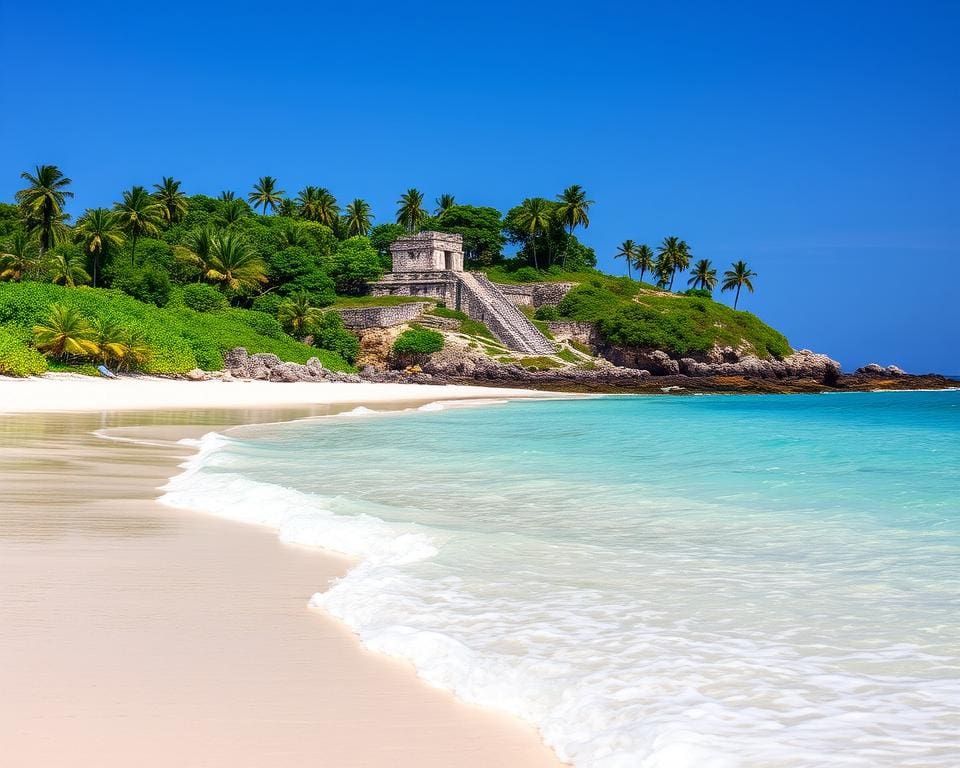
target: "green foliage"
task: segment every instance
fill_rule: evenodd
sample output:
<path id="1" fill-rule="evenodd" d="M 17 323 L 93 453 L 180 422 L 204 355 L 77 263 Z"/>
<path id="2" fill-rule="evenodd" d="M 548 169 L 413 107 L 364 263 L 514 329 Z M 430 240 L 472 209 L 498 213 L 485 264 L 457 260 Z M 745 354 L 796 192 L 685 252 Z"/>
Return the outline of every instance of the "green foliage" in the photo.
<path id="1" fill-rule="evenodd" d="M 608 343 L 660 349 L 676 356 L 707 352 L 715 345 L 737 347 L 745 343 L 761 358 L 782 358 L 791 352 L 785 337 L 750 314 L 733 310 L 706 297 L 639 293 L 639 285 L 625 279 L 606 278 L 579 285 L 571 290 L 559 305 L 560 315 L 574 320 L 597 323 L 602 336 Z"/>
<path id="2" fill-rule="evenodd" d="M 42 354 L 28 346 L 14 332 L 0 325 L 0 375 L 21 377 L 41 375 L 47 370 L 47 363 Z"/>
<path id="3" fill-rule="evenodd" d="M 535 319 L 548 322 L 559 320 L 560 314 L 558 308 L 553 305 L 544 305 L 537 308 L 534 314 Z"/>
<path id="4" fill-rule="evenodd" d="M 393 352 L 400 357 L 427 355 L 443 350 L 444 338 L 442 334 L 435 331 L 423 328 L 412 328 L 400 334 L 393 344 Z"/>
<path id="5" fill-rule="evenodd" d="M 101 317 L 115 320 L 126 328 L 140 330 L 150 350 L 150 359 L 143 367 L 148 373 L 169 374 L 184 373 L 197 367 L 209 370 L 222 370 L 224 353 L 237 346 L 244 346 L 251 352 L 271 352 L 288 361 L 304 363 L 314 354 L 331 370 L 348 370 L 349 366 L 338 354 L 304 345 L 281 333 L 274 337 L 264 334 L 276 332 L 276 321 L 271 317 L 247 310 L 236 309 L 215 313 L 200 313 L 185 307 L 161 308 L 140 302 L 117 290 L 82 288 L 73 289 L 47 284 L 27 282 L 0 284 L 0 325 L 31 328 L 45 319 L 51 304 L 60 303 L 74 308 L 91 321 Z"/>
<path id="6" fill-rule="evenodd" d="M 213 286 L 199 283 L 195 283 L 182 287 L 182 301 L 185 306 L 199 312 L 214 312 L 225 308 L 227 304 L 226 300 L 222 293 Z"/>
<path id="7" fill-rule="evenodd" d="M 286 300 L 282 295 L 275 293 L 266 293 L 259 296 L 254 299 L 251 306 L 253 310 L 269 315 L 277 318 L 281 304 Z"/>
<path id="8" fill-rule="evenodd" d="M 429 311 L 427 314 L 458 320 L 460 321 L 459 330 L 460 332 L 470 336 L 491 339 L 495 339 L 494 335 L 484 323 L 473 319 L 461 311 L 455 310 L 440 306 L 437 306 Z"/>
<path id="9" fill-rule="evenodd" d="M 683 292 L 684 297 L 685 296 L 700 298 L 712 299 L 712 291 L 706 289 L 698 288 L 693 288 L 687 290 Z"/>
<path id="10" fill-rule="evenodd" d="M 380 259 L 381 267 L 386 270 L 389 270 L 391 266 L 391 257 L 389 251 L 389 246 L 396 240 L 407 233 L 403 225 L 394 223 L 387 223 L 375 226 L 371 229 L 369 237 L 371 244 L 377 252 Z"/>
<path id="11" fill-rule="evenodd" d="M 126 268 L 117 276 L 112 279 L 112 286 L 118 289 L 142 302 L 151 303 L 157 306 L 165 306 L 170 298 L 171 288 L 171 283 L 168 273 L 162 268 L 152 263 L 148 263 L 142 267 L 134 269 Z"/>
<path id="12" fill-rule="evenodd" d="M 436 301 L 433 298 L 424 296 L 404 296 L 400 295 L 390 296 L 371 296 L 366 296 L 347 297 L 341 296 L 337 297 L 333 306 L 337 308 L 355 308 L 381 306 L 385 307 L 402 305 L 408 303 L 428 303 Z"/>
<path id="13" fill-rule="evenodd" d="M 361 236 L 355 236 L 339 243 L 327 271 L 335 283 L 337 293 L 358 294 L 365 292 L 367 283 L 378 279 L 383 274 L 378 256 L 369 239 Z"/>
<path id="14" fill-rule="evenodd" d="M 425 224 L 429 228 L 438 231 L 462 235 L 465 258 L 470 265 L 489 265 L 501 260 L 501 252 L 505 242 L 502 232 L 503 221 L 500 213 L 496 208 L 453 204 L 446 208 L 439 216 Z"/>
<path id="15" fill-rule="evenodd" d="M 568 348 L 561 348 L 556 354 L 557 357 L 566 362 L 573 363 L 578 363 L 583 360 L 575 353 Z"/>
<path id="16" fill-rule="evenodd" d="M 319 320 L 313 325 L 314 343 L 318 346 L 335 352 L 350 364 L 355 362 L 359 349 L 359 340 L 345 328 L 342 318 L 338 312 L 328 311 L 322 314 Z"/>

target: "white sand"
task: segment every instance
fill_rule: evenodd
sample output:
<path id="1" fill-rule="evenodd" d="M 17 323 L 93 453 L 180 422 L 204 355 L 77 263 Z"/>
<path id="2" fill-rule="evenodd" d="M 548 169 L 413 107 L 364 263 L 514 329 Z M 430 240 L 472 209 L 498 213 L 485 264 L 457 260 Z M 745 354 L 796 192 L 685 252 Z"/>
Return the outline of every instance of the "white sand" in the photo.
<path id="1" fill-rule="evenodd" d="M 367 652 L 344 626 L 307 604 L 310 596 L 344 573 L 351 563 L 330 553 L 282 544 L 273 532 L 157 504 L 158 490 L 189 451 L 174 441 L 228 425 L 293 418 L 336 409 L 336 403 L 389 407 L 440 400 L 542 395 L 489 388 L 366 384 L 308 384 L 191 382 L 151 379 L 109 381 L 59 375 L 27 380 L 0 379 L 0 403 L 6 411 L 46 411 L 0 416 L 0 764 L 6 768 L 170 768 L 290 768 L 304 766 L 391 768 L 546 768 L 560 765 L 531 726 L 497 712 L 469 706 L 421 682 L 408 664 Z M 104 430 L 124 439 L 112 440 L 93 435 Z"/>
<path id="2" fill-rule="evenodd" d="M 48 374 L 42 377 L 18 379 L 0 376 L 0 413 L 143 410 L 198 408 L 237 408 L 342 404 L 346 403 L 369 404 L 397 402 L 516 397 L 544 397 L 550 394 L 527 390 L 470 386 L 363 383 L 281 383 L 257 381 L 193 381 L 144 377 L 110 380 L 70 374 Z"/>

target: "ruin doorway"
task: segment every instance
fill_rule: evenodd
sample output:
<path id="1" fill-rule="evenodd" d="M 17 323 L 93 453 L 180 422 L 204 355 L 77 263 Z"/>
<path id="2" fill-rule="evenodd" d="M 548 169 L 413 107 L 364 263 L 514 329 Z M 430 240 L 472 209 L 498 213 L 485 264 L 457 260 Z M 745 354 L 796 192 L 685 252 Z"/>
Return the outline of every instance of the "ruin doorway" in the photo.
<path id="1" fill-rule="evenodd" d="M 444 268 L 447 272 L 453 270 L 452 259 L 453 254 L 449 251 L 444 251 Z"/>

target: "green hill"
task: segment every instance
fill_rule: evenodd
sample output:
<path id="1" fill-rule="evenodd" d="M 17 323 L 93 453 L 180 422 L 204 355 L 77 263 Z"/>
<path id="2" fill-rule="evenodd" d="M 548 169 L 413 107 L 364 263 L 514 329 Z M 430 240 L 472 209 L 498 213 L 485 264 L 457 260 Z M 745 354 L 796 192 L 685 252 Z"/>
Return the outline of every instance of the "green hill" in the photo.
<path id="1" fill-rule="evenodd" d="M 0 283 L 0 373 L 23 375 L 39 373 L 43 360 L 32 347 L 32 327 L 46 319 L 54 303 L 74 308 L 90 321 L 97 318 L 110 319 L 124 327 L 141 332 L 149 348 L 149 356 L 141 370 L 155 374 L 182 374 L 192 369 L 219 370 L 223 368 L 223 354 L 233 348 L 243 345 L 251 353 L 270 352 L 287 361 L 303 363 L 312 356 L 318 357 L 326 368 L 337 371 L 351 370 L 350 365 L 336 353 L 304 345 L 284 333 L 275 318 L 262 312 L 233 308 L 209 312 L 197 312 L 173 301 L 163 308 L 141 302 L 119 291 L 84 287 L 71 288 L 39 282 Z"/>

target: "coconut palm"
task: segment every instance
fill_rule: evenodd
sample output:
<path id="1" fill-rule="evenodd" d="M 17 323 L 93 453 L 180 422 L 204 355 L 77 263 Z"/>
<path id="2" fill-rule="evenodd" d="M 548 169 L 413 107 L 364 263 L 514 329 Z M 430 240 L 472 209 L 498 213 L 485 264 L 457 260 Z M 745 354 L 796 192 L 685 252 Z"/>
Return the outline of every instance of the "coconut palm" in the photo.
<path id="1" fill-rule="evenodd" d="M 46 320 L 32 327 L 36 349 L 59 359 L 71 356 L 84 357 L 96 355 L 98 350 L 93 331 L 89 323 L 75 308 L 53 303 L 50 308 L 50 314 Z"/>
<path id="2" fill-rule="evenodd" d="M 35 241 L 22 231 L 15 231 L 8 242 L 0 244 L 0 280 L 11 281 L 20 281 L 35 274 L 39 271 L 41 262 Z"/>
<path id="3" fill-rule="evenodd" d="M 236 195 L 234 191 L 230 191 L 224 190 L 219 195 L 217 199 L 223 202 L 227 202 L 235 199 Z"/>
<path id="4" fill-rule="evenodd" d="M 138 329 L 127 329 L 122 341 L 123 347 L 123 357 L 118 363 L 118 369 L 123 370 L 130 370 L 142 367 L 150 358 L 152 350 L 143 332 Z"/>
<path id="5" fill-rule="evenodd" d="M 79 253 L 69 253 L 63 250 L 56 249 L 47 254 L 43 261 L 43 267 L 52 283 L 72 287 L 90 282 L 91 278 L 85 268 L 85 257 Z"/>
<path id="6" fill-rule="evenodd" d="M 93 269 L 93 286 L 96 288 L 99 266 L 104 255 L 111 250 L 120 247 L 124 240 L 122 231 L 114 214 L 108 210 L 103 208 L 87 209 L 78 221 L 74 231 L 78 241 L 90 257 Z"/>
<path id="7" fill-rule="evenodd" d="M 625 258 L 628 270 L 628 277 L 632 278 L 631 271 L 631 267 L 636 255 L 636 245 L 633 240 L 627 239 L 619 247 L 619 251 L 615 254 L 615 258 Z"/>
<path id="8" fill-rule="evenodd" d="M 137 240 L 143 236 L 152 236 L 158 234 L 160 224 L 163 219 L 163 213 L 161 205 L 141 186 L 134 186 L 130 190 L 123 192 L 122 201 L 115 204 L 114 210 L 117 223 L 120 227 L 131 239 L 131 262 L 135 267 L 136 263 L 135 255 Z"/>
<path id="9" fill-rule="evenodd" d="M 361 235 L 365 236 L 370 232 L 372 217 L 370 205 L 364 200 L 357 198 L 347 205 L 346 210 L 346 226 L 348 236 L 352 236 Z"/>
<path id="10" fill-rule="evenodd" d="M 62 210 L 66 199 L 74 194 L 66 189 L 73 181 L 64 176 L 56 165 L 38 165 L 33 174 L 26 172 L 21 173 L 21 178 L 28 182 L 28 186 L 16 193 L 16 199 L 21 208 L 26 224 L 28 234 L 36 235 L 41 255 L 63 239 L 66 231 L 64 222 L 70 217 Z"/>
<path id="11" fill-rule="evenodd" d="M 184 245 L 174 247 L 174 254 L 176 258 L 194 266 L 198 269 L 197 283 L 201 281 L 211 269 L 210 261 L 213 248 L 213 242 L 217 235 L 217 230 L 210 226 L 192 231 L 187 237 Z"/>
<path id="12" fill-rule="evenodd" d="M 589 208 L 595 202 L 586 198 L 586 192 L 579 183 L 566 188 L 557 198 L 559 204 L 556 210 L 556 215 L 561 224 L 566 227 L 571 235 L 577 226 L 589 227 Z"/>
<path id="13" fill-rule="evenodd" d="M 688 285 L 694 288 L 699 288 L 712 291 L 717 286 L 717 271 L 712 266 L 710 260 L 706 259 L 700 259 L 694 266 L 691 272 L 691 276 L 688 280 Z"/>
<path id="14" fill-rule="evenodd" d="M 675 236 L 665 237 L 658 249 L 658 262 L 662 261 L 663 267 L 670 270 L 669 288 L 672 292 L 676 272 L 687 269 L 691 256 L 688 244 Z"/>
<path id="15" fill-rule="evenodd" d="M 282 326 L 292 335 L 298 338 L 305 336 L 312 328 L 318 324 L 323 314 L 321 310 L 311 306 L 308 295 L 304 293 L 299 293 L 288 298 L 279 305 L 278 318 Z"/>
<path id="16" fill-rule="evenodd" d="M 435 201 L 436 207 L 434 216 L 439 216 L 447 210 L 456 204 L 454 195 L 447 193 L 443 193 Z"/>
<path id="17" fill-rule="evenodd" d="M 725 272 L 723 283 L 721 287 L 721 291 L 736 290 L 734 308 L 736 309 L 740 293 L 741 287 L 746 287 L 751 294 L 755 291 L 751 280 L 758 275 L 748 268 L 747 264 L 744 261 L 740 260 L 731 265 L 732 269 Z"/>
<path id="18" fill-rule="evenodd" d="M 658 254 L 655 261 L 653 270 L 656 277 L 656 286 L 665 291 L 670 283 L 673 272 L 672 261 L 668 255 L 664 254 Z"/>
<path id="19" fill-rule="evenodd" d="M 409 188 L 397 202 L 399 206 L 396 215 L 397 222 L 405 227 L 408 233 L 414 233 L 418 231 L 429 214 L 423 207 L 424 194 L 415 188 Z"/>
<path id="20" fill-rule="evenodd" d="M 279 216 L 289 218 L 294 218 L 297 214 L 298 211 L 296 202 L 290 198 L 284 197 L 280 202 L 280 204 L 277 210 Z"/>
<path id="21" fill-rule="evenodd" d="M 243 293 L 267 281 L 265 264 L 246 241 L 237 233 L 226 231 L 215 235 L 211 241 L 208 265 L 206 276 L 209 281 L 219 284 L 224 290 L 233 293 Z"/>
<path id="22" fill-rule="evenodd" d="M 187 196 L 180 190 L 181 182 L 172 178 L 163 176 L 160 184 L 154 184 L 154 197 L 161 206 L 163 219 L 170 224 L 174 224 L 180 221 L 187 213 Z"/>
<path id="23" fill-rule="evenodd" d="M 261 207 L 264 216 L 268 207 L 272 210 L 276 210 L 281 201 L 284 191 L 277 188 L 277 182 L 275 178 L 271 176 L 264 176 L 259 178 L 253 189 L 248 195 L 248 201 L 254 208 Z"/>
<path id="24" fill-rule="evenodd" d="M 315 207 L 315 218 L 314 220 L 328 227 L 334 227 L 339 218 L 340 212 L 338 203 L 334 195 L 327 188 L 319 188 L 317 191 L 317 199 Z"/>
<path id="25" fill-rule="evenodd" d="M 638 279 L 642 282 L 646 272 L 654 269 L 654 254 L 651 248 L 645 244 L 640 244 L 636 249 L 634 264 L 636 268 L 640 270 L 640 275 Z"/>
<path id="26" fill-rule="evenodd" d="M 318 188 L 313 186 L 308 186 L 299 192 L 296 201 L 299 215 L 306 220 L 315 221 L 317 213 L 318 193 Z"/>
<path id="27" fill-rule="evenodd" d="M 526 234 L 528 242 L 531 246 L 535 269 L 540 269 L 536 253 L 536 239 L 540 236 L 550 227 L 552 216 L 552 209 L 549 201 L 543 198 L 527 198 L 520 205 L 517 214 L 517 225 Z"/>

